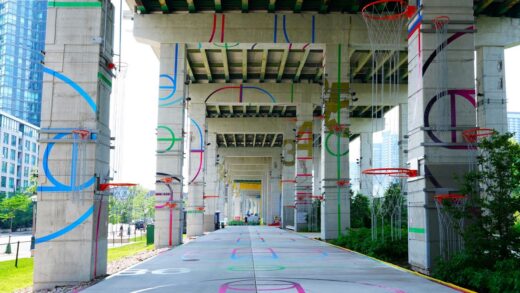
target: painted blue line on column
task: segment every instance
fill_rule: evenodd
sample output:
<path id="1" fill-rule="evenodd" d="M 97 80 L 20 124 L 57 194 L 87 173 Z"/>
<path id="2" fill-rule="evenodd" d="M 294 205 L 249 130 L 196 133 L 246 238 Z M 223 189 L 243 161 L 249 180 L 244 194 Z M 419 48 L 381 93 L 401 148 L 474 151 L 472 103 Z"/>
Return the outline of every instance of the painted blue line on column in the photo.
<path id="1" fill-rule="evenodd" d="M 75 221 L 69 225 L 55 232 L 42 237 L 38 238 L 35 239 L 35 244 L 40 244 L 54 239 L 62 236 L 67 233 L 71 231 L 81 224 L 93 214 L 94 210 L 94 205 L 92 205 L 88 210 Z"/>
<path id="2" fill-rule="evenodd" d="M 277 43 L 277 22 L 278 24 L 277 18 L 277 14 L 275 14 L 274 17 L 274 30 L 273 39 L 273 43 Z"/>
<path id="3" fill-rule="evenodd" d="M 286 28 L 286 15 L 283 15 L 283 31 L 285 39 L 287 43 L 291 43 L 289 39 L 288 34 Z"/>
<path id="4" fill-rule="evenodd" d="M 244 89 L 256 89 L 264 93 L 269 96 L 273 103 L 276 103 L 276 100 L 272 94 L 266 90 L 262 88 L 255 86 L 243 86 Z"/>
<path id="5" fill-rule="evenodd" d="M 43 72 L 49 74 L 50 74 L 61 80 L 69 85 L 81 95 L 89 105 L 95 113 L 97 111 L 97 107 L 95 102 L 94 101 L 84 89 L 82 88 L 76 83 L 66 76 L 51 69 L 46 67 L 43 67 Z"/>

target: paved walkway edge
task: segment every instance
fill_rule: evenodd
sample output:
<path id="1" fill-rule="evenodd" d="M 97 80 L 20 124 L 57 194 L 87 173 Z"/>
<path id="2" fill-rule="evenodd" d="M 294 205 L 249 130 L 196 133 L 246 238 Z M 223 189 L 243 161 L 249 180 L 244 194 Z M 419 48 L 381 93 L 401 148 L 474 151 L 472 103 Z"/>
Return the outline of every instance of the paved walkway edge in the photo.
<path id="1" fill-rule="evenodd" d="M 335 245 L 325 241 L 307 237 L 306 238 L 311 240 L 320 242 L 337 248 L 369 258 L 381 263 L 385 264 L 396 269 L 413 274 L 420 277 L 427 279 L 434 282 L 448 287 L 459 291 L 465 293 L 478 293 L 478 292 L 470 290 L 451 283 L 447 282 L 425 275 L 415 271 L 410 270 L 388 262 L 381 260 L 347 248 Z M 289 230 L 285 230 L 285 231 L 297 234 L 304 237 L 306 236 L 300 234 L 300 233 Z"/>

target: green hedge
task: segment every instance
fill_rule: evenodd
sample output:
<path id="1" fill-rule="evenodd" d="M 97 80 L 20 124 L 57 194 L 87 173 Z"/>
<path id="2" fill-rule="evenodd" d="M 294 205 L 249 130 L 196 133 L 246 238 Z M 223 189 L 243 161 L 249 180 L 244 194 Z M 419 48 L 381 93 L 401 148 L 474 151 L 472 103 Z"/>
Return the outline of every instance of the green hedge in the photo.
<path id="1" fill-rule="evenodd" d="M 481 255 L 478 256 L 461 253 L 456 255 L 447 261 L 439 261 L 433 273 L 433 277 L 457 284 L 461 286 L 475 290 L 482 293 L 520 292 L 520 258 L 513 258 L 505 260 L 500 260 L 486 259 L 486 257 Z"/>
<path id="2" fill-rule="evenodd" d="M 399 264 L 406 264 L 408 255 L 407 233 L 406 229 L 402 229 L 402 235 L 401 239 L 393 240 L 390 237 L 390 231 L 389 227 L 385 227 L 385 241 L 379 240 L 373 241 L 371 230 L 370 228 L 362 228 L 349 230 L 348 234 L 340 237 L 336 240 L 330 240 L 330 243 L 350 249 L 382 260 Z"/>

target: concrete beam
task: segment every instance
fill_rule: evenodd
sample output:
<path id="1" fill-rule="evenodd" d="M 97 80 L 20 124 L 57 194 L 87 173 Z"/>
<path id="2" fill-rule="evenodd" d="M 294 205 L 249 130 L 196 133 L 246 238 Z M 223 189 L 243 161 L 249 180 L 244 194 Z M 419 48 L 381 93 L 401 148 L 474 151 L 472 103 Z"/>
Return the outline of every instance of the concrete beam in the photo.
<path id="1" fill-rule="evenodd" d="M 306 50 L 305 50 L 303 55 L 301 59 L 300 58 L 300 62 L 294 78 L 294 82 L 299 82 L 300 80 L 300 76 L 307 59 L 310 52 L 310 50 L 308 49 Z"/>
<path id="2" fill-rule="evenodd" d="M 205 49 L 201 49 L 200 52 L 201 52 L 201 56 L 203 61 L 207 76 L 208 81 L 211 82 L 213 81 L 211 70 L 209 64 L 209 62 L 207 57 L 206 50 Z"/>

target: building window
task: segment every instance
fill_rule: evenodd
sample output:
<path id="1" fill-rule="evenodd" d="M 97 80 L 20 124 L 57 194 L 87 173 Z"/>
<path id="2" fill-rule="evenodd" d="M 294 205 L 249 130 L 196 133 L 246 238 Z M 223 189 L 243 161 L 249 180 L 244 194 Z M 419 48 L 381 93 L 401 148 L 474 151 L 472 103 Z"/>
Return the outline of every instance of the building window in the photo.
<path id="1" fill-rule="evenodd" d="M 7 167 L 8 163 L 4 161 L 3 163 L 2 161 L 2 171 L 3 173 L 7 173 Z"/>
<path id="2" fill-rule="evenodd" d="M 11 135 L 11 144 L 12 146 L 16 146 L 17 138 L 15 135 Z"/>
<path id="3" fill-rule="evenodd" d="M 32 152 L 36 152 L 37 150 L 36 143 L 33 142 L 32 145 Z"/>
<path id="4" fill-rule="evenodd" d="M 15 174 L 15 164 L 9 164 L 9 173 L 13 175 Z"/>
<path id="5" fill-rule="evenodd" d="M 3 136 L 3 142 L 5 145 L 9 144 L 9 135 L 8 133 L 4 133 Z"/>
<path id="6" fill-rule="evenodd" d="M 29 154 L 24 154 L 24 162 L 25 164 L 29 164 Z"/>
<path id="7" fill-rule="evenodd" d="M 31 156 L 31 165 L 34 165 L 32 166 L 36 165 L 36 156 Z"/>
<path id="8" fill-rule="evenodd" d="M 29 175 L 29 167 L 24 167 L 24 177 L 28 177 Z"/>
<path id="9" fill-rule="evenodd" d="M 1 178 L 1 187 L 5 187 L 4 188 L 6 187 L 6 178 L 7 177 L 3 176 Z"/>
<path id="10" fill-rule="evenodd" d="M 29 151 L 30 149 L 30 142 L 26 140 L 24 146 L 25 144 L 25 150 Z"/>
<path id="11" fill-rule="evenodd" d="M 9 178 L 9 188 L 14 188 L 14 178 Z"/>
<path id="12" fill-rule="evenodd" d="M 16 151 L 11 149 L 10 152 L 10 159 L 14 161 L 16 160 Z"/>
<path id="13" fill-rule="evenodd" d="M 8 159 L 9 151 L 7 147 L 3 147 L 3 151 L 2 154 L 4 159 Z"/>

